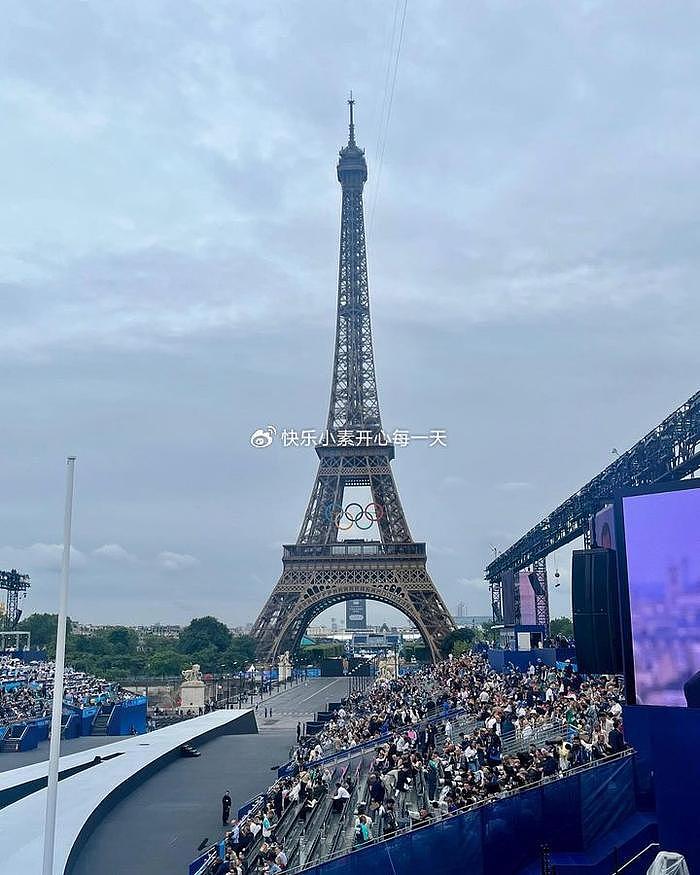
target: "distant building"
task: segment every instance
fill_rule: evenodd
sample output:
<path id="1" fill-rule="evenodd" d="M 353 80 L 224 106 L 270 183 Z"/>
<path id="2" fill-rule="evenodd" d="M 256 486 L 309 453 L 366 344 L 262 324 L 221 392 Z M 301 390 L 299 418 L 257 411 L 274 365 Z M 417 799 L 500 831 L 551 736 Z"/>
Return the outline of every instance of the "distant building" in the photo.
<path id="1" fill-rule="evenodd" d="M 125 628 L 130 629 L 136 632 L 140 641 L 147 636 L 152 636 L 161 638 L 176 639 L 179 635 L 182 627 L 178 625 L 167 625 L 158 623 L 147 625 L 130 626 L 123 624 L 96 624 L 82 623 L 78 621 L 72 621 L 71 630 L 73 634 L 81 636 L 88 636 L 118 628 Z"/>
<path id="2" fill-rule="evenodd" d="M 492 616 L 488 615 L 461 615 L 457 614 L 453 619 L 456 625 L 461 628 L 465 627 L 474 628 L 484 625 L 486 623 L 491 623 L 493 620 Z"/>
<path id="3" fill-rule="evenodd" d="M 348 599 L 345 604 L 346 610 L 346 630 L 363 630 L 367 628 L 367 608 L 365 599 Z"/>
<path id="4" fill-rule="evenodd" d="M 173 639 L 178 637 L 182 629 L 180 625 L 166 625 L 157 623 L 150 625 L 142 625 L 133 627 L 140 637 L 148 635 L 156 637 Z"/>

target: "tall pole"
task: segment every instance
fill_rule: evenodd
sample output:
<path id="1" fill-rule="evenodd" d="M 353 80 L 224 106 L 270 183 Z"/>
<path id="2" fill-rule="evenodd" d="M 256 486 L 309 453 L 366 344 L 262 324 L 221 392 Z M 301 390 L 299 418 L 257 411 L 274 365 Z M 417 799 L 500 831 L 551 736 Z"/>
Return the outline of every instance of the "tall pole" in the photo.
<path id="1" fill-rule="evenodd" d="M 49 764 L 44 838 L 43 875 L 53 875 L 58 781 L 65 658 L 67 607 L 69 576 L 75 457 L 67 457 L 62 572 L 57 629 Z"/>

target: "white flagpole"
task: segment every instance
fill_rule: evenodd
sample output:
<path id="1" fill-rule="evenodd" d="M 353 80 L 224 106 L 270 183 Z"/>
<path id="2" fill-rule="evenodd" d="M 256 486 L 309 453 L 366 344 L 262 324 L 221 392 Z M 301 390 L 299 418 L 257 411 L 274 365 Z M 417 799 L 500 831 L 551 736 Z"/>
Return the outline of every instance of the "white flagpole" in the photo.
<path id="1" fill-rule="evenodd" d="M 45 826 L 44 836 L 43 875 L 53 875 L 59 763 L 65 658 L 65 648 L 69 575 L 72 513 L 75 457 L 67 457 L 67 464 L 63 546 L 62 577 L 57 628 L 57 632 L 50 746 Z"/>

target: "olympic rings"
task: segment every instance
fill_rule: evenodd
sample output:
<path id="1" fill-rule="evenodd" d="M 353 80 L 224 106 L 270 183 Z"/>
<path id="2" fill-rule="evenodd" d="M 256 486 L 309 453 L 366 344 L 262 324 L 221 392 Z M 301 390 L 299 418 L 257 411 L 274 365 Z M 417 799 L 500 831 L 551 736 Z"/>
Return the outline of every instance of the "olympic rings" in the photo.
<path id="1" fill-rule="evenodd" d="M 374 524 L 379 522 L 384 516 L 384 508 L 376 502 L 370 502 L 364 507 L 357 502 L 352 502 L 333 514 L 329 505 L 324 514 L 326 521 L 332 520 L 339 531 L 349 531 L 354 526 L 363 531 L 369 530 Z"/>

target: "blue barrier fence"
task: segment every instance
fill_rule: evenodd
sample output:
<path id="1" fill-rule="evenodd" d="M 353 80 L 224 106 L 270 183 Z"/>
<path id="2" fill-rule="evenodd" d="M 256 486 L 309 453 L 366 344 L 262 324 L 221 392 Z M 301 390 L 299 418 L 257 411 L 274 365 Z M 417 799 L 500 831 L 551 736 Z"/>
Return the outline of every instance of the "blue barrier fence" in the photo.
<path id="1" fill-rule="evenodd" d="M 259 794 L 246 802 L 238 809 L 237 816 L 237 820 L 241 820 L 261 804 L 266 799 L 266 794 Z"/>
<path id="2" fill-rule="evenodd" d="M 526 672 L 530 665 L 535 665 L 539 662 L 545 665 L 554 666 L 556 661 L 556 652 L 554 648 L 546 648 L 526 651 L 521 651 L 497 649 L 489 649 L 488 654 L 488 660 L 491 667 L 498 672 L 503 672 L 509 670 L 511 666 L 520 671 Z"/>
<path id="3" fill-rule="evenodd" d="M 556 660 L 563 663 L 567 660 L 574 662 L 576 661 L 576 651 L 575 647 L 556 647 Z"/>
<path id="4" fill-rule="evenodd" d="M 208 863 L 214 858 L 218 859 L 218 855 L 215 848 L 210 848 L 201 855 L 189 865 L 188 875 L 198 875 L 206 871 Z"/>
<path id="5" fill-rule="evenodd" d="M 80 735 L 86 736 L 91 734 L 93 722 L 98 712 L 99 708 L 96 706 L 90 706 L 82 709 L 79 716 L 80 722 Z"/>
<path id="6" fill-rule="evenodd" d="M 147 732 L 147 697 L 141 696 L 114 704 L 112 715 L 107 727 L 107 735 L 129 735 L 133 729 L 140 734 Z M 62 709 L 64 719 L 62 730 L 63 738 L 70 739 L 90 735 L 94 719 L 101 706 L 90 706 L 83 708 L 64 701 Z M 20 751 L 35 749 L 40 742 L 49 739 L 50 717 L 43 717 L 14 724 L 10 727 L 1 727 L 3 736 L 22 737 Z"/>
<path id="7" fill-rule="evenodd" d="M 116 704 L 107 728 L 108 735 L 128 735 L 134 731 L 140 734 L 145 733 L 147 728 L 147 699 L 144 695 L 132 699 L 128 699 Z"/>

